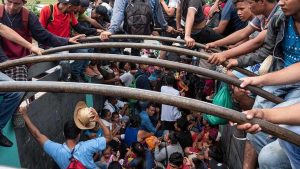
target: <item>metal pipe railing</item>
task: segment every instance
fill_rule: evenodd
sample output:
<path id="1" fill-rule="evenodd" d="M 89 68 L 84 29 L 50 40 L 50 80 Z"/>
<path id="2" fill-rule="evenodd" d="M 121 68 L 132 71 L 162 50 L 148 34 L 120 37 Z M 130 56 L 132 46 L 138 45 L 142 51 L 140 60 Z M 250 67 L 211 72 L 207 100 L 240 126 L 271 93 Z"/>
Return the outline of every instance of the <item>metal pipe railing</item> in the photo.
<path id="1" fill-rule="evenodd" d="M 170 46 L 161 45 L 157 45 L 141 43 L 135 43 L 115 42 L 102 42 L 98 43 L 94 43 L 80 44 L 64 46 L 52 48 L 44 51 L 43 54 L 50 54 L 63 51 L 67 51 L 72 49 L 91 48 L 137 48 L 142 49 L 147 48 L 172 52 L 198 57 L 206 60 L 208 59 L 210 55 L 206 53 L 202 52 L 193 51 L 188 49 L 184 49 L 176 47 Z M 234 67 L 231 69 L 233 69 L 248 76 L 255 76 L 257 75 L 247 70 L 238 67 Z"/>
<path id="2" fill-rule="evenodd" d="M 107 96 L 111 96 L 129 98 L 140 100 L 147 100 L 163 104 L 166 104 L 187 109 L 201 112 L 218 116 L 240 124 L 248 122 L 252 124 L 259 124 L 263 132 L 267 133 L 300 146 L 300 135 L 274 124 L 264 120 L 255 118 L 251 120 L 247 120 L 244 114 L 237 111 L 225 108 L 208 103 L 197 100 L 179 96 L 170 95 L 152 91 L 116 86 L 97 84 L 80 83 L 60 82 L 48 82 L 16 81 L 5 81 L 0 83 L 0 92 L 15 92 L 19 91 L 34 92 L 44 92 L 67 93 L 80 93 L 95 94 Z"/>
<path id="3" fill-rule="evenodd" d="M 82 60 L 86 59 L 99 60 L 113 61 L 130 62 L 141 64 L 141 63 L 151 65 L 155 65 L 163 67 L 171 68 L 175 69 L 184 70 L 191 73 L 194 73 L 220 80 L 233 85 L 238 86 L 241 84 L 241 81 L 237 79 L 224 74 L 213 71 L 203 68 L 191 65 L 175 62 L 164 60 L 160 60 L 149 58 L 143 58 L 134 56 L 122 55 L 107 54 L 95 53 L 68 53 L 66 54 L 59 54 L 47 55 L 31 57 L 27 57 L 15 60 L 11 60 L 1 63 L 0 64 L 0 70 L 8 68 L 14 66 L 26 64 L 30 63 L 47 62 L 51 61 L 68 60 Z M 259 88 L 254 86 L 247 86 L 246 89 L 277 104 L 283 102 L 283 99 L 275 96 L 270 93 Z"/>
<path id="4" fill-rule="evenodd" d="M 176 43 L 185 44 L 185 41 L 181 39 L 172 38 L 168 37 L 158 36 L 140 35 L 136 35 L 123 34 L 119 35 L 112 35 L 111 34 L 110 39 L 129 39 L 146 40 L 154 40 L 168 42 L 172 42 Z M 84 39 L 78 40 L 81 42 L 101 41 L 99 37 L 100 36 L 91 36 Z M 204 49 L 205 47 L 205 45 L 200 43 L 195 43 L 195 47 Z M 208 49 L 211 50 L 213 52 L 220 52 L 220 50 L 214 49 Z"/>

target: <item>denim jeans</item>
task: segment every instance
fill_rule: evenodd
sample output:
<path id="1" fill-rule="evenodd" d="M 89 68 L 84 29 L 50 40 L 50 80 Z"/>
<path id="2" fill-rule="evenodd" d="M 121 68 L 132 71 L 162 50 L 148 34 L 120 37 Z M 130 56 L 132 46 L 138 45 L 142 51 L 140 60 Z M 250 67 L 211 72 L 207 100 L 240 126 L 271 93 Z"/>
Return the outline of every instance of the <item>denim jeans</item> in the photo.
<path id="1" fill-rule="evenodd" d="M 289 161 L 286 160 L 287 155 L 293 152 L 288 152 L 289 148 L 285 149 L 287 147 L 284 147 L 284 151 L 288 153 L 277 153 L 275 156 L 279 158 L 275 158 L 274 154 L 276 153 L 272 152 L 273 151 L 282 151 L 279 145 L 280 144 L 272 144 L 272 142 L 276 139 L 269 136 L 271 135 L 269 135 L 261 132 L 253 135 L 251 134 L 247 134 L 247 137 L 256 150 L 259 155 L 259 163 L 262 163 L 265 168 L 271 168 L 266 166 L 277 166 L 277 168 L 290 168 L 290 166 Z M 271 93 L 284 99 L 286 101 L 282 103 L 281 103 L 277 105 L 276 104 L 265 99 L 257 95 L 253 108 L 267 108 L 284 107 L 292 105 L 300 102 L 300 83 L 296 83 L 296 84 L 287 85 L 273 86 L 267 86 L 263 88 L 265 90 L 271 92 Z M 260 155 L 262 154 L 269 154 L 272 158 L 273 159 L 267 158 L 267 155 Z M 287 144 L 282 144 L 281 140 L 281 146 L 282 146 Z M 269 145 L 272 149 L 270 151 Z M 284 160 L 287 162 L 282 162 Z M 275 148 L 273 147 L 278 146 Z M 299 156 L 298 157 L 300 160 Z"/>
<path id="2" fill-rule="evenodd" d="M 291 165 L 293 169 L 298 169 L 300 166 L 300 146 L 297 146 L 293 144 L 280 139 L 278 139 L 281 147 L 283 150 L 287 155 L 290 161 Z M 281 125 L 281 126 L 290 130 L 298 134 L 300 134 L 300 126 L 295 126 Z"/>
<path id="3" fill-rule="evenodd" d="M 2 99 L 4 100 L 0 101 L 0 130 L 2 130 L 10 119 L 17 109 L 19 105 L 22 98 L 23 94 L 22 92 L 0 92 L 0 97 L 4 98 Z M 1 72 L 0 73 L 0 81 L 11 81 L 13 80 L 6 75 Z"/>
<path id="4" fill-rule="evenodd" d="M 79 75 L 84 73 L 85 70 L 89 63 L 89 60 L 75 60 L 71 65 L 71 71 L 72 75 L 79 76 Z M 93 49 L 76 49 L 74 50 L 70 50 L 70 53 L 93 53 Z"/>

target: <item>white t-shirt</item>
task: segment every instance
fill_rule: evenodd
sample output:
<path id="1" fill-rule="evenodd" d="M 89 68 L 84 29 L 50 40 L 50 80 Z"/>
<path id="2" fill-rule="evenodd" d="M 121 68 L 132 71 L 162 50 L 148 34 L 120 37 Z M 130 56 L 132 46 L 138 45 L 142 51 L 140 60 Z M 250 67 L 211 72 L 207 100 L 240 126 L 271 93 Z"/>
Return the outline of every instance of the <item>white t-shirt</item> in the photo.
<path id="1" fill-rule="evenodd" d="M 123 102 L 119 100 L 118 99 L 116 105 L 115 103 L 115 108 L 107 99 L 104 104 L 104 108 L 102 109 L 106 109 L 110 111 L 111 112 L 116 112 L 122 109 L 126 103 L 127 102 Z M 118 110 L 116 110 L 117 107 Z"/>
<path id="2" fill-rule="evenodd" d="M 110 131 L 111 129 L 112 131 L 112 123 L 109 122 L 103 119 L 101 119 L 104 125 L 108 127 Z"/>
<path id="3" fill-rule="evenodd" d="M 181 113 L 178 109 L 177 107 L 172 106 L 163 104 L 162 106 L 161 115 L 161 121 L 167 121 L 171 122 L 175 121 L 179 118 L 181 117 Z M 161 88 L 161 92 L 166 94 L 170 94 L 173 95 L 178 96 L 180 95 L 178 90 L 174 89 L 173 87 L 167 86 L 162 86 Z"/>
<path id="4" fill-rule="evenodd" d="M 124 83 L 124 84 L 127 88 L 132 82 L 134 78 L 134 76 L 129 72 L 127 72 L 122 75 L 120 77 L 121 82 Z"/>

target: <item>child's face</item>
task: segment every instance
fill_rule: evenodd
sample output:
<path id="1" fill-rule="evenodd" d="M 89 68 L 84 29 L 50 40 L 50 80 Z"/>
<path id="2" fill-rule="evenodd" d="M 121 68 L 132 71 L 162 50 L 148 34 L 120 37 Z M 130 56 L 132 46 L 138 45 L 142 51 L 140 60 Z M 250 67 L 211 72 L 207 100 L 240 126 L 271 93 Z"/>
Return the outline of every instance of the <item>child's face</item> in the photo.
<path id="1" fill-rule="evenodd" d="M 110 157 L 112 153 L 112 149 L 110 148 L 109 148 L 105 150 L 103 154 L 103 155 L 106 159 L 110 158 Z"/>
<path id="2" fill-rule="evenodd" d="M 236 5 L 237 13 L 239 17 L 242 21 L 249 21 L 252 17 L 252 13 L 250 9 L 249 3 L 246 1 L 242 2 L 237 2 Z"/>
<path id="3" fill-rule="evenodd" d="M 297 15 L 295 14 L 299 13 L 300 9 L 300 0 L 279 0 L 279 2 L 278 3 L 285 15 L 288 16 Z"/>

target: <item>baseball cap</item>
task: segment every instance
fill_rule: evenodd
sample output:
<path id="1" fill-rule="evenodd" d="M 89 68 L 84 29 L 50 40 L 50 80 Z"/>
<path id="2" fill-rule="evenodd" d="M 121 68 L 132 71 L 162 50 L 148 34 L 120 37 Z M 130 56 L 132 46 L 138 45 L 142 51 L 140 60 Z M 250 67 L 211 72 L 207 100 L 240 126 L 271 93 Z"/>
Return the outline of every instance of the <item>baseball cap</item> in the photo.
<path id="1" fill-rule="evenodd" d="M 66 4 L 67 3 L 75 6 L 79 6 L 80 4 L 80 0 L 58 0 L 59 3 L 63 3 Z"/>
<path id="2" fill-rule="evenodd" d="M 89 7 L 89 0 L 80 0 L 80 6 L 83 7 Z"/>

